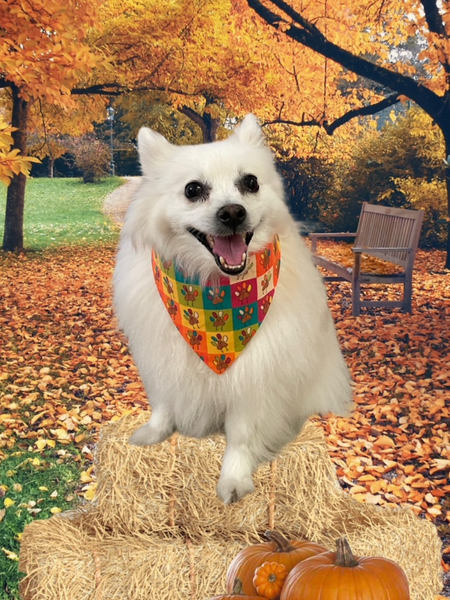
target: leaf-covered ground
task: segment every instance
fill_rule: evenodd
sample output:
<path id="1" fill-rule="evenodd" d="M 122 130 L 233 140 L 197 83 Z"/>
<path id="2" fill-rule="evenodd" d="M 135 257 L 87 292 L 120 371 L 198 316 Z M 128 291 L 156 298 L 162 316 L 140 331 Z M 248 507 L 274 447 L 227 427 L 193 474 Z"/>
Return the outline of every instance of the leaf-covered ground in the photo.
<path id="1" fill-rule="evenodd" d="M 443 542 L 443 565 L 449 582 L 450 557 L 450 273 L 443 270 L 444 254 L 438 251 L 420 251 L 417 258 L 412 315 L 373 309 L 357 318 L 351 316 L 349 285 L 336 283 L 327 285 L 329 300 L 341 344 L 355 383 L 356 410 L 349 419 L 323 418 L 319 420 L 326 433 L 331 454 L 343 487 L 360 501 L 390 506 L 409 505 L 417 514 L 436 523 Z M 51 449 L 77 446 L 87 460 L 103 422 L 147 407 L 147 401 L 123 337 L 117 331 L 111 304 L 111 279 L 115 248 L 95 246 L 55 250 L 19 256 L 0 254 L 0 461 L 16 450 L 43 452 Z M 339 256 L 340 245 L 329 243 L 324 246 L 328 256 Z M 93 476 L 84 470 L 84 480 L 88 486 Z M 450 598 L 449 585 L 443 592 Z M 0 497 L 0 509 L 7 508 Z"/>

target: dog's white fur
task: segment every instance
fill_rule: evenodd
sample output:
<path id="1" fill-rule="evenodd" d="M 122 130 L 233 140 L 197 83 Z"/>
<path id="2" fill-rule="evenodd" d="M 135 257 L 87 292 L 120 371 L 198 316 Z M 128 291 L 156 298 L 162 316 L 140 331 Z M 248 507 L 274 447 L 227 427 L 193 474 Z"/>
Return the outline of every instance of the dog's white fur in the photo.
<path id="1" fill-rule="evenodd" d="M 194 146 L 173 146 L 156 132 L 143 127 L 139 133 L 138 145 L 143 174 L 142 183 L 130 205 L 122 232 L 114 278 L 116 312 L 144 384 L 152 409 L 151 420 L 132 435 L 130 442 L 137 445 L 159 444 L 176 430 L 191 437 L 204 437 L 216 432 L 225 432 L 227 443 L 217 492 L 226 504 L 253 490 L 252 474 L 260 463 L 271 460 L 285 444 L 294 439 L 309 416 L 319 413 L 347 414 L 351 403 L 349 374 L 341 353 L 326 298 L 324 286 L 283 200 L 283 185 L 275 169 L 272 153 L 266 145 L 260 128 L 254 116 L 248 115 L 227 140 Z M 190 227 L 215 235 L 216 212 L 230 202 L 245 206 L 254 236 L 249 247 L 250 253 L 262 249 L 276 233 L 280 236 L 282 256 L 280 278 L 271 307 L 262 326 L 243 353 L 223 375 L 217 375 L 201 361 L 178 332 L 164 306 L 154 282 L 151 265 L 151 248 L 155 249 L 164 259 L 173 259 L 191 275 L 199 274 L 203 282 L 220 273 L 213 256 L 186 228 Z M 207 181 L 212 189 L 206 201 L 191 202 L 184 195 L 185 185 L 192 181 Z M 235 183 L 242 174 L 255 174 L 261 187 L 256 194 L 242 194 Z"/>

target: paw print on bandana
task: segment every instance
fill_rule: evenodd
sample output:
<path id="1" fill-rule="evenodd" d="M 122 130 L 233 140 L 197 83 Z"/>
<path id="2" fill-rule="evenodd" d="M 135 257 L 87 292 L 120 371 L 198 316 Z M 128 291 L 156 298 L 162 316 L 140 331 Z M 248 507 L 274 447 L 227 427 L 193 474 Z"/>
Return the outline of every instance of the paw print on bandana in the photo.
<path id="1" fill-rule="evenodd" d="M 193 309 L 186 309 L 188 310 L 184 310 L 184 316 L 192 327 L 198 326 L 199 322 L 199 313 L 196 311 L 191 310 Z"/>
<path id="2" fill-rule="evenodd" d="M 155 265 L 154 276 L 155 282 L 158 286 L 159 285 L 161 276 L 161 272 L 159 266 L 157 265 Z"/>
<path id="3" fill-rule="evenodd" d="M 201 342 L 203 338 L 202 336 L 197 333 L 199 332 L 193 331 L 188 331 L 187 333 L 187 337 L 191 346 L 195 349 L 195 347 L 199 347 Z"/>
<path id="4" fill-rule="evenodd" d="M 245 347 L 256 333 L 256 331 L 254 328 L 253 331 L 250 327 L 245 330 L 242 331 L 240 336 L 239 337 L 244 347 Z"/>
<path id="5" fill-rule="evenodd" d="M 250 297 L 250 293 L 252 289 L 252 284 L 244 281 L 243 283 L 236 286 L 236 291 L 234 292 L 235 294 L 238 298 L 241 303 L 244 303 Z"/>
<path id="6" fill-rule="evenodd" d="M 225 355 L 221 355 L 220 357 L 215 357 L 213 361 L 213 363 L 218 372 L 226 370 L 229 367 L 231 363 L 231 359 L 226 357 Z"/>
<path id="7" fill-rule="evenodd" d="M 228 351 L 228 336 L 226 335 L 217 334 L 217 336 L 212 336 L 211 341 L 212 345 L 216 347 L 220 351 L 227 349 Z"/>
<path id="8" fill-rule="evenodd" d="M 280 245 L 280 240 L 278 235 L 275 235 L 273 239 L 274 249 L 275 256 L 278 257 L 280 256 L 280 250 L 281 252 Z"/>
<path id="9" fill-rule="evenodd" d="M 169 295 L 174 296 L 174 289 L 172 283 L 167 276 L 164 276 L 163 281 L 165 287 Z"/>
<path id="10" fill-rule="evenodd" d="M 246 306 L 244 310 L 240 309 L 239 312 L 238 317 L 240 321 L 241 319 L 242 324 L 244 324 L 251 320 L 254 311 L 254 307 L 250 307 Z"/>
<path id="11" fill-rule="evenodd" d="M 211 318 L 210 316 L 210 320 L 216 329 L 216 330 L 220 327 L 222 330 L 226 323 L 229 317 L 230 316 L 222 311 L 217 311 L 219 312 L 213 312 Z"/>
<path id="12" fill-rule="evenodd" d="M 273 296 L 269 295 L 270 296 L 266 296 L 263 300 L 263 302 L 260 306 L 261 309 L 264 314 L 266 315 L 269 309 L 273 299 Z"/>
<path id="13" fill-rule="evenodd" d="M 170 314 L 173 319 L 177 315 L 178 309 L 178 308 L 174 300 L 170 299 L 166 303 L 169 316 Z"/>
<path id="14" fill-rule="evenodd" d="M 221 304 L 224 300 L 225 294 L 226 296 L 225 291 L 217 287 L 213 289 L 209 289 L 208 294 L 209 298 L 211 301 L 213 305 Z"/>
<path id="15" fill-rule="evenodd" d="M 172 265 L 172 261 L 171 260 L 161 261 L 162 266 L 165 271 L 168 271 Z"/>
<path id="16" fill-rule="evenodd" d="M 269 286 L 272 276 L 271 272 L 269 272 L 265 274 L 261 282 L 262 292 L 265 292 Z"/>
<path id="17" fill-rule="evenodd" d="M 264 269 L 267 269 L 270 263 L 271 251 L 270 249 L 266 248 L 260 255 L 259 263 L 262 265 Z"/>
<path id="18" fill-rule="evenodd" d="M 194 289 L 192 285 L 183 285 L 181 292 L 185 299 L 186 303 L 192 303 L 192 307 L 193 306 L 198 296 L 198 291 Z"/>
<path id="19" fill-rule="evenodd" d="M 236 276 L 236 280 L 245 279 L 248 274 L 253 267 L 253 262 L 250 262 L 244 272 L 239 275 Z"/>

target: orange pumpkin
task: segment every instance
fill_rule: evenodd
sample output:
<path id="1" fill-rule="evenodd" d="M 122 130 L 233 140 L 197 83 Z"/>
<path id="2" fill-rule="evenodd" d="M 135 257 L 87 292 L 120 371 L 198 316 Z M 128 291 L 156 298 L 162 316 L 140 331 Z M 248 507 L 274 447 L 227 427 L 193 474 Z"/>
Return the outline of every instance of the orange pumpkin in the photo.
<path id="1" fill-rule="evenodd" d="M 265 562 L 255 570 L 255 574 L 253 580 L 253 584 L 259 596 L 262 596 L 268 600 L 273 600 L 279 597 L 283 585 L 288 573 L 287 569 L 284 565 L 277 562 Z"/>
<path id="2" fill-rule="evenodd" d="M 354 556 L 346 539 L 341 537 L 337 542 L 337 552 L 327 552 L 310 558 L 300 563 L 291 570 L 282 589 L 280 600 L 297 600 L 304 598 L 311 600 L 378 600 L 410 600 L 408 581 L 404 572 L 401 567 L 391 560 L 379 557 L 368 557 L 362 558 Z"/>
<path id="3" fill-rule="evenodd" d="M 257 594 L 253 581 L 255 570 L 265 562 L 276 562 L 285 566 L 288 572 L 301 561 L 320 553 L 327 551 L 327 548 L 313 542 L 296 540 L 292 541 L 288 541 L 284 536 L 277 532 L 273 531 L 266 531 L 265 536 L 269 541 L 247 547 L 240 551 L 230 564 L 227 574 L 226 583 L 226 588 L 228 593 L 232 592 L 236 578 L 242 580 L 242 590 L 244 595 L 253 595 Z"/>

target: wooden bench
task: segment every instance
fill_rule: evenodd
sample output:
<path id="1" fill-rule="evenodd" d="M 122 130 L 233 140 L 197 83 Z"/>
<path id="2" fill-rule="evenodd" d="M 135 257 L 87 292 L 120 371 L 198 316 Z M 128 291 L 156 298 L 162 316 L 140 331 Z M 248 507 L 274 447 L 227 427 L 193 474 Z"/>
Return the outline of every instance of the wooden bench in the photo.
<path id="1" fill-rule="evenodd" d="M 316 266 L 320 266 L 337 275 L 324 277 L 325 281 L 349 281 L 352 285 L 352 315 L 359 316 L 361 307 L 401 307 L 404 312 L 411 312 L 413 266 L 417 249 L 423 217 L 423 211 L 411 210 L 372 205 L 363 203 L 358 226 L 357 233 L 310 233 L 311 249 Z M 317 241 L 322 238 L 341 238 L 355 237 L 353 248 L 353 268 L 347 268 L 332 261 L 317 253 Z M 369 283 L 402 284 L 404 288 L 403 301 L 367 301 L 361 299 L 361 284 Z M 399 266 L 401 272 L 390 274 L 366 273 L 361 271 L 361 254 L 369 255 Z"/>

